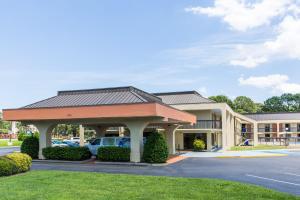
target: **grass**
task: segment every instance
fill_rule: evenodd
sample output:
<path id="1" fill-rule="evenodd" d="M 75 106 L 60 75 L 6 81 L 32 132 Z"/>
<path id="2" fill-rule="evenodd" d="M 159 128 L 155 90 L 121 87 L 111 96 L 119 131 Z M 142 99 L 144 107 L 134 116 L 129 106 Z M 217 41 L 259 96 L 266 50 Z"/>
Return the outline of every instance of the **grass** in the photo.
<path id="1" fill-rule="evenodd" d="M 239 151 L 254 150 L 267 150 L 282 149 L 286 149 L 286 147 L 284 146 L 263 145 L 260 145 L 256 146 L 235 146 L 231 148 L 231 151 Z"/>
<path id="2" fill-rule="evenodd" d="M 13 142 L 12 146 L 21 146 L 22 142 L 23 141 L 19 141 L 15 139 L 12 139 L 12 144 Z M 7 147 L 8 145 L 8 140 L 0 140 L 0 147 Z"/>
<path id="3" fill-rule="evenodd" d="M 167 200 L 171 199 L 208 200 L 227 199 L 234 200 L 238 199 L 249 200 L 257 199 L 256 200 L 270 199 L 275 200 L 295 200 L 300 198 L 298 197 L 252 185 L 213 179 L 172 178 L 168 177 L 142 176 L 132 175 L 104 174 L 100 173 L 78 172 L 48 171 L 34 171 L 10 177 L 4 177 L 0 178 L 0 188 L 1 200 L 35 200 L 39 199 L 48 200 L 69 200 L 84 199 L 93 200 L 110 199 L 126 199 L 131 200 L 136 199 L 151 200 L 149 199 L 157 200 L 155 199 Z"/>

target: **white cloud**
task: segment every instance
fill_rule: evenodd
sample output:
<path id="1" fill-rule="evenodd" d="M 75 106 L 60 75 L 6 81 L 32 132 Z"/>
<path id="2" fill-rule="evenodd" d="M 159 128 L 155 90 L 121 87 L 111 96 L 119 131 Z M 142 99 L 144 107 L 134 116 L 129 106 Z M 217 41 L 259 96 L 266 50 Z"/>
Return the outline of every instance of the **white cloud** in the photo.
<path id="1" fill-rule="evenodd" d="M 277 59 L 300 59 L 300 0 L 265 0 L 257 1 L 235 0 L 215 0 L 214 6 L 205 8 L 201 7 L 186 8 L 186 11 L 198 14 L 204 14 L 211 16 L 221 17 L 232 29 L 239 31 L 246 31 L 254 28 L 271 24 L 272 31 L 273 35 L 272 38 L 268 38 L 261 42 L 260 43 L 240 44 L 235 47 L 235 51 L 236 53 L 234 57 L 230 59 L 229 64 L 236 66 L 240 66 L 248 68 L 254 68 L 259 66 L 264 63 Z"/>
<path id="2" fill-rule="evenodd" d="M 232 28 L 239 31 L 246 31 L 252 28 L 258 27 L 263 25 L 270 24 L 272 19 L 285 13 L 288 8 L 288 6 L 293 0 L 264 0 L 257 2 L 251 2 L 243 0 L 215 0 L 213 7 L 193 7 L 184 9 L 188 12 L 191 12 L 195 14 L 206 14 L 213 17 L 222 17 L 224 22 L 228 23 L 230 26 Z"/>
<path id="3" fill-rule="evenodd" d="M 276 74 L 272 74 L 274 75 L 262 76 L 252 76 L 248 78 L 240 77 L 238 80 L 240 84 L 240 85 L 247 86 L 253 86 L 262 89 L 271 89 L 272 94 L 273 93 L 300 93 L 300 84 L 294 83 L 290 83 L 289 81 L 289 77 L 286 75 Z"/>
<path id="4" fill-rule="evenodd" d="M 247 68 L 253 68 L 260 64 L 267 62 L 267 58 L 265 57 L 255 57 L 257 58 L 250 56 L 247 57 L 243 59 L 237 60 L 231 60 L 230 63 L 231 65 L 236 66 L 243 66 Z"/>

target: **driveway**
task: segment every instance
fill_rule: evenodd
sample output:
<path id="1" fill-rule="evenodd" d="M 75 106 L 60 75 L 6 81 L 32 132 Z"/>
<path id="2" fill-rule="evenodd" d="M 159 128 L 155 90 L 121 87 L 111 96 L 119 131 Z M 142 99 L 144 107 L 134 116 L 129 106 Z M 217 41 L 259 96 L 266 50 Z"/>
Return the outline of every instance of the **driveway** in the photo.
<path id="1" fill-rule="evenodd" d="M 16 151 L 20 151 L 20 147 L 0 147 L 0 156 L 6 155 L 7 154 L 12 153 Z"/>
<path id="2" fill-rule="evenodd" d="M 169 176 L 199 178 L 214 178 L 237 181 L 254 184 L 300 196 L 300 152 L 291 152 L 291 155 L 283 157 L 261 158 L 216 158 L 198 157 L 188 158 L 174 164 L 162 167 L 146 166 L 128 166 L 92 164 L 70 164 L 65 163 L 61 164 L 53 163 L 33 163 L 32 170 L 56 170 L 79 171 L 93 172 L 116 173 L 137 174 L 144 175 Z"/>

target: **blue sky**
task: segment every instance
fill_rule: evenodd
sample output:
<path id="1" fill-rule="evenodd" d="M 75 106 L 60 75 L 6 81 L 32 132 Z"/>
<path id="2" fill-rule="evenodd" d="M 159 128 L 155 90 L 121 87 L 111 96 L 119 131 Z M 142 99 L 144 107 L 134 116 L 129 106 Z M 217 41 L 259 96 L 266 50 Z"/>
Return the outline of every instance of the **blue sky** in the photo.
<path id="1" fill-rule="evenodd" d="M 69 0 L 35 1 L 31 0 L 19 1 L 0 1 L 0 58 L 1 88 L 0 109 L 19 107 L 55 95 L 58 90 L 97 88 L 132 85 L 149 92 L 158 92 L 188 90 L 197 90 L 205 96 L 225 94 L 232 98 L 241 95 L 247 95 L 260 103 L 269 96 L 290 92 L 295 93 L 300 92 L 299 67 L 300 49 L 296 44 L 300 44 L 300 23 L 299 14 L 300 8 L 298 0 L 261 0 L 228 0 L 224 1 L 216 0 L 187 1 L 178 0 L 128 1 Z"/>

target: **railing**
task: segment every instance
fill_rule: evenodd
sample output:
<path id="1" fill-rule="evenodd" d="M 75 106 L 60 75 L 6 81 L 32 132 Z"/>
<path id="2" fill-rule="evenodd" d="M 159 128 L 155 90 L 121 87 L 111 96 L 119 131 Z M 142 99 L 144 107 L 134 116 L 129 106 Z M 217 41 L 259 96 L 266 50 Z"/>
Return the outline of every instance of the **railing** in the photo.
<path id="1" fill-rule="evenodd" d="M 258 128 L 258 132 L 270 133 L 271 132 L 277 132 L 277 129 L 269 128 Z"/>
<path id="2" fill-rule="evenodd" d="M 253 133 L 253 128 L 241 128 L 241 132 L 244 133 Z"/>
<path id="3" fill-rule="evenodd" d="M 292 127 L 288 128 L 280 128 L 280 132 L 300 132 L 300 128 L 298 127 Z"/>
<path id="4" fill-rule="evenodd" d="M 222 129 L 222 124 L 221 120 L 197 120 L 196 124 L 192 125 L 184 125 L 178 128 L 181 129 Z"/>
<path id="5" fill-rule="evenodd" d="M 273 145 L 286 146 L 294 145 L 299 146 L 300 144 L 300 137 L 275 137 L 277 138 L 269 137 L 260 137 L 258 138 L 259 144 Z"/>

